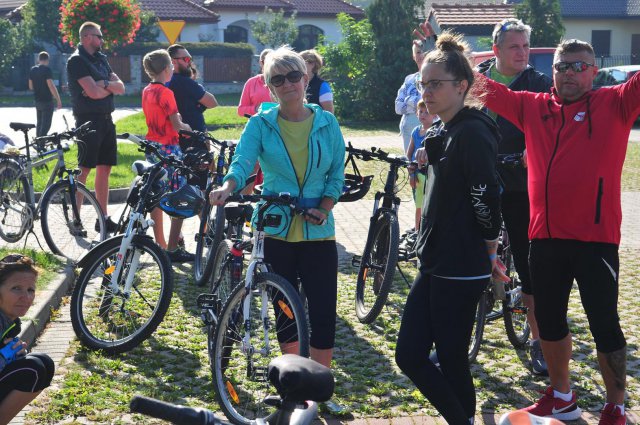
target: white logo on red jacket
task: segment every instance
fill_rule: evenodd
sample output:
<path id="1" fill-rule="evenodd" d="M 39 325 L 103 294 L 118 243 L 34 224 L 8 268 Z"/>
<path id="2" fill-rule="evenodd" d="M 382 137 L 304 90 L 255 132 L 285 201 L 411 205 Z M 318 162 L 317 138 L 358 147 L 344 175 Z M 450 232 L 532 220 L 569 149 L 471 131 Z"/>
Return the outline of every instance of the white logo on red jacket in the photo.
<path id="1" fill-rule="evenodd" d="M 574 121 L 580 122 L 584 121 L 584 120 L 586 113 L 587 112 L 578 112 L 574 117 Z"/>

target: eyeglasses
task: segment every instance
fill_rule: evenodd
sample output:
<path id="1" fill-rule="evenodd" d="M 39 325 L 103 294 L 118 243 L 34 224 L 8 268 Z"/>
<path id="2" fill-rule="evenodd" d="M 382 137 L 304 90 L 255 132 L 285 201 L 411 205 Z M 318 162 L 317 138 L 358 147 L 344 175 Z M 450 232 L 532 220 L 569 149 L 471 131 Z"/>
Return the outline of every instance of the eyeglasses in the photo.
<path id="1" fill-rule="evenodd" d="M 285 77 L 290 83 L 298 83 L 302 78 L 304 74 L 299 71 L 292 71 L 284 75 L 281 74 L 270 77 L 270 84 L 275 87 L 279 87 L 283 85 L 285 81 Z"/>
<path id="2" fill-rule="evenodd" d="M 103 38 L 103 35 L 99 34 L 87 34 L 90 36 L 94 36 L 100 39 L 101 40 L 103 40 L 104 36 Z"/>
<path id="3" fill-rule="evenodd" d="M 424 82 L 419 80 L 416 82 L 418 91 L 423 94 L 426 91 L 432 92 L 437 90 L 443 82 L 459 82 L 462 80 L 454 79 L 435 79 Z"/>
<path id="4" fill-rule="evenodd" d="M 594 64 L 589 63 L 581 61 L 574 62 L 557 62 L 552 65 L 557 72 L 564 73 L 571 69 L 576 73 L 580 73 L 586 71 L 590 67 L 594 66 Z"/>
<path id="5" fill-rule="evenodd" d="M 193 59 L 189 56 L 186 56 L 182 57 L 176 57 L 172 59 L 179 60 L 183 60 L 186 64 L 190 64 L 192 60 Z"/>

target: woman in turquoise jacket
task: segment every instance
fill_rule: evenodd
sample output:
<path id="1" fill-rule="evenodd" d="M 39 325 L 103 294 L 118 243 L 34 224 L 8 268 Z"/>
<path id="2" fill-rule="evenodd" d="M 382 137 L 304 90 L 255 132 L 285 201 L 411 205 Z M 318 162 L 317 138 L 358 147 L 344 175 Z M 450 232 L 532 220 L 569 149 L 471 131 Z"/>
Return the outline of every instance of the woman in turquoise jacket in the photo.
<path id="1" fill-rule="evenodd" d="M 221 188 L 211 193 L 210 199 L 213 205 L 221 205 L 231 193 L 243 188 L 258 159 L 264 174 L 263 194 L 287 192 L 296 197 L 304 208 L 321 221 L 305 216 L 290 217 L 289 211 L 275 205 L 268 213 L 282 216 L 279 228 L 265 228 L 265 261 L 271 265 L 275 272 L 295 284 L 299 278 L 307 297 L 311 332 L 310 344 L 311 358 L 326 366 L 330 366 L 333 351 L 335 334 L 337 290 L 337 254 L 334 219 L 331 211 L 341 194 L 344 183 L 345 144 L 336 118 L 316 105 L 305 104 L 306 89 L 309 79 L 305 62 L 300 55 L 283 46 L 267 56 L 264 66 L 264 76 L 273 98 L 280 104 L 251 117 L 242 134 L 232 164 Z M 327 406 L 331 411 L 339 411 L 339 406 L 329 402 Z"/>

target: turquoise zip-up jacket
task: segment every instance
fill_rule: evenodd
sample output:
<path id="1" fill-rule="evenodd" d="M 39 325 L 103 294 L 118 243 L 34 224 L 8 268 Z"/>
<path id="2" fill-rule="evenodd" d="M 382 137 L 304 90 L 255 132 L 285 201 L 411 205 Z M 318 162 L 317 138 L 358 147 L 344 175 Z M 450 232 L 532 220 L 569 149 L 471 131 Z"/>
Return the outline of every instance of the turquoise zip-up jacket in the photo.
<path id="1" fill-rule="evenodd" d="M 242 134 L 229 171 L 224 180 L 233 179 L 236 183 L 236 190 L 244 188 L 247 177 L 251 174 L 258 159 L 264 174 L 263 193 L 275 194 L 286 192 L 303 200 L 304 207 L 311 208 L 318 206 L 323 197 L 328 197 L 337 202 L 344 185 L 344 170 L 345 148 L 344 140 L 337 121 L 333 114 L 322 110 L 318 105 L 306 103 L 305 107 L 312 109 L 314 113 L 313 123 L 308 140 L 308 161 L 303 183 L 299 185 L 293 164 L 283 141 L 277 121 L 279 106 L 260 112 L 250 118 Z M 335 236 L 334 216 L 330 211 L 326 226 L 315 225 L 305 221 L 303 230 L 305 240 L 323 239 Z M 286 238 L 292 218 L 289 209 L 273 205 L 266 213 L 281 216 L 280 226 L 265 228 L 265 232 L 269 235 Z M 255 226 L 258 208 L 255 208 L 253 220 Z"/>

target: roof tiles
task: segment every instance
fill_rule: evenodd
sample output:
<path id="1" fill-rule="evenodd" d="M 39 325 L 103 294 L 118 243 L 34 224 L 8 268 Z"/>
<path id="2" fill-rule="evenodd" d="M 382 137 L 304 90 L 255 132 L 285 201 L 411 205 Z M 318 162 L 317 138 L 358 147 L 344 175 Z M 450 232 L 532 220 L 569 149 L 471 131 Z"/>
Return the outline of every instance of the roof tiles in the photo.
<path id="1" fill-rule="evenodd" d="M 183 19 L 187 21 L 204 21 L 217 22 L 219 18 L 218 14 L 191 0 L 140 0 L 141 6 L 145 9 L 153 11 L 160 20 L 167 19 Z"/>
<path id="2" fill-rule="evenodd" d="M 640 0 L 609 0 L 605 1 L 599 0 L 560 0 L 561 10 L 563 17 L 585 17 L 608 18 L 633 17 L 640 17 Z"/>
<path id="3" fill-rule="evenodd" d="M 266 7 L 277 10 L 282 8 L 285 12 L 297 10 L 299 16 L 334 16 L 339 13 L 343 12 L 355 16 L 364 17 L 364 10 L 345 1 L 341 0 L 204 0 L 205 6 L 213 10 L 244 9 L 262 9 Z"/>
<path id="4" fill-rule="evenodd" d="M 456 4 L 440 4 L 434 3 L 431 10 L 439 26 L 487 25 L 493 25 L 501 20 L 515 17 L 515 12 L 512 5 L 494 4 L 468 4 L 464 5 Z"/>

